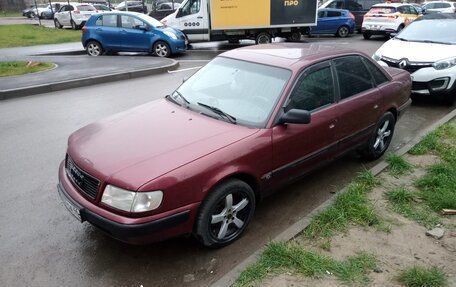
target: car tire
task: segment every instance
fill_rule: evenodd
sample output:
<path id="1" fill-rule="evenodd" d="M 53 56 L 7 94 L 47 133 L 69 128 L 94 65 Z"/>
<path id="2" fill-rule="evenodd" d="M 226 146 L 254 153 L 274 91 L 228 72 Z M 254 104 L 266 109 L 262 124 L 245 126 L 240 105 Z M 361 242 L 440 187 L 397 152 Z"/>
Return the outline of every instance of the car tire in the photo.
<path id="1" fill-rule="evenodd" d="M 337 37 L 344 38 L 348 36 L 350 32 L 349 28 L 346 26 L 343 26 L 339 27 L 336 33 L 336 35 Z"/>
<path id="2" fill-rule="evenodd" d="M 60 29 L 63 27 L 57 19 L 54 19 L 54 22 L 55 28 Z"/>
<path id="3" fill-rule="evenodd" d="M 365 146 L 361 151 L 361 155 L 364 159 L 369 160 L 375 160 L 381 157 L 389 147 L 394 131 L 396 120 L 394 116 L 391 112 L 386 112 L 381 118 L 375 127 L 375 129 Z"/>
<path id="4" fill-rule="evenodd" d="M 163 41 L 157 41 L 153 46 L 153 54 L 159 57 L 168 57 L 171 55 L 171 51 L 169 45 Z"/>
<path id="5" fill-rule="evenodd" d="M 28 15 L 31 15 L 28 17 L 32 19 L 35 18 L 35 14 L 36 13 L 32 12 Z"/>
<path id="6" fill-rule="evenodd" d="M 92 40 L 93 41 L 89 41 L 86 46 L 86 51 L 89 56 L 101 56 L 103 53 L 103 49 L 100 43 Z"/>
<path id="7" fill-rule="evenodd" d="M 363 32 L 363 37 L 365 40 L 369 40 L 371 38 L 371 34 L 368 32 Z"/>
<path id="8" fill-rule="evenodd" d="M 255 39 L 256 44 L 267 44 L 272 42 L 272 38 L 270 34 L 266 32 L 262 32 L 258 34 Z"/>
<path id="9" fill-rule="evenodd" d="M 221 183 L 211 192 L 208 195 L 202 204 L 196 222 L 195 235 L 206 247 L 216 248 L 225 246 L 233 242 L 239 238 L 248 224 L 255 210 L 255 195 L 253 190 L 246 182 L 236 179 L 231 179 Z"/>
<path id="10" fill-rule="evenodd" d="M 72 19 L 71 22 L 71 27 L 73 30 L 77 30 L 78 26 L 76 24 Z"/>
<path id="11" fill-rule="evenodd" d="M 45 15 L 44 12 L 40 14 L 39 18 L 41 19 L 45 19 Z"/>
<path id="12" fill-rule="evenodd" d="M 290 36 L 286 39 L 290 42 L 299 42 L 301 41 L 301 37 L 302 35 L 299 31 L 295 31 L 290 34 Z"/>

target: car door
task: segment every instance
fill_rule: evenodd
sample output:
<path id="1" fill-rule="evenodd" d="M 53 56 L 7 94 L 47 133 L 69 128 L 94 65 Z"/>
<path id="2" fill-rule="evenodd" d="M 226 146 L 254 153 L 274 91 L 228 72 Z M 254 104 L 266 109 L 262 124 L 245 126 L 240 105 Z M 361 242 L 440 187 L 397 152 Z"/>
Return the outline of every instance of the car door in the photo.
<path id="1" fill-rule="evenodd" d="M 201 4 L 206 2 L 202 0 L 188 0 L 185 4 L 181 6 L 176 15 L 176 19 L 179 23 L 180 30 L 181 30 L 187 35 L 188 39 L 192 42 L 209 40 L 209 31 L 208 26 L 209 20 L 206 5 Z"/>
<path id="2" fill-rule="evenodd" d="M 311 33 L 313 34 L 317 34 L 324 33 L 325 29 L 326 22 L 326 18 L 327 10 L 323 10 L 323 9 L 319 11 L 318 10 L 317 19 L 317 25 L 312 27 L 311 28 Z"/>
<path id="3" fill-rule="evenodd" d="M 337 126 L 337 108 L 334 102 L 334 96 L 335 86 L 333 80 L 333 75 L 330 62 L 326 61 L 315 65 L 305 70 L 300 76 L 283 108 L 284 113 L 292 109 L 308 110 L 311 114 L 311 120 L 309 124 L 279 124 L 273 127 L 272 133 L 273 153 L 273 170 L 271 174 L 276 184 L 282 183 L 297 177 L 332 158 L 335 151 L 337 141 L 335 137 Z"/>
<path id="4" fill-rule="evenodd" d="M 121 50 L 121 42 L 120 27 L 118 27 L 118 15 L 114 14 L 108 14 L 104 15 L 99 15 L 95 23 L 95 27 L 94 27 L 96 38 L 101 44 L 105 50 Z"/>
<path id="5" fill-rule="evenodd" d="M 336 33 L 339 27 L 342 23 L 341 18 L 341 12 L 337 11 L 333 11 L 329 10 L 331 11 L 327 11 L 326 19 L 325 32 L 325 33 L 334 34 Z"/>
<path id="6" fill-rule="evenodd" d="M 56 17 L 60 23 L 61 25 L 65 25 L 66 26 L 70 25 L 69 8 L 71 6 L 67 5 L 63 5 L 57 14 Z"/>
<path id="7" fill-rule="evenodd" d="M 361 56 L 357 55 L 352 55 L 337 58 L 332 60 L 337 78 L 339 95 L 338 112 L 338 123 L 337 136 L 340 141 L 339 145 L 340 153 L 357 145 L 365 142 L 370 135 L 380 115 L 381 106 L 380 101 L 380 93 L 376 86 L 375 82 L 371 73 L 367 68 Z"/>
<path id="8" fill-rule="evenodd" d="M 127 15 L 121 15 L 120 20 L 120 43 L 122 50 L 127 51 L 147 51 L 151 49 L 151 32 L 149 31 L 141 30 L 140 27 L 149 27 L 143 21 L 135 17 Z"/>

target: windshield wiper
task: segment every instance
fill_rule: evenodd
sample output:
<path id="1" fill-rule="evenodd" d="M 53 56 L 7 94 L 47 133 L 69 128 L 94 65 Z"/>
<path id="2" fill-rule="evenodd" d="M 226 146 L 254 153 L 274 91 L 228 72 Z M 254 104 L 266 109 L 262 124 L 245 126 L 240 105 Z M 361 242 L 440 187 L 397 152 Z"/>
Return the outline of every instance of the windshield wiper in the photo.
<path id="1" fill-rule="evenodd" d="M 229 120 L 230 123 L 236 124 L 236 118 L 224 112 L 218 108 L 213 106 L 208 105 L 200 102 L 197 103 L 197 104 L 208 109 L 217 114 L 224 117 Z"/>
<path id="2" fill-rule="evenodd" d="M 173 92 L 173 96 L 174 94 L 176 95 L 184 102 L 186 107 L 191 103 L 181 94 L 181 93 L 176 90 Z"/>

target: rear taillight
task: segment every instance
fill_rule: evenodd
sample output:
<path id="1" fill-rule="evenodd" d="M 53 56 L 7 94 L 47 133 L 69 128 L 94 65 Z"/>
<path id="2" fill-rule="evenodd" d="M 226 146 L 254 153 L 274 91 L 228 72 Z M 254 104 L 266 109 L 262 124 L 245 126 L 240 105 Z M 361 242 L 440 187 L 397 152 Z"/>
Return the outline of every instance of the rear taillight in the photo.
<path id="1" fill-rule="evenodd" d="M 352 20 L 355 20 L 355 16 L 350 12 L 349 11 L 349 15 Z"/>
<path id="2" fill-rule="evenodd" d="M 86 26 L 84 25 L 82 28 L 82 34 L 85 34 L 87 30 Z"/>
<path id="3" fill-rule="evenodd" d="M 80 14 L 80 10 L 74 10 L 73 13 L 76 14 Z"/>

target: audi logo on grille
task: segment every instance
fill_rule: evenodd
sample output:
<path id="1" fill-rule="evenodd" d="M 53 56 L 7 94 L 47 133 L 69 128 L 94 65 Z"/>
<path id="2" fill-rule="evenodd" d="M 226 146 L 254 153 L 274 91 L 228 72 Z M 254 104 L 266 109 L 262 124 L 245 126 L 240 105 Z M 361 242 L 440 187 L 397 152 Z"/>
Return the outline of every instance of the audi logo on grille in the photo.
<path id="1" fill-rule="evenodd" d="M 76 168 L 72 162 L 69 162 L 68 167 L 68 172 L 73 181 L 80 187 L 82 187 L 84 183 L 84 175 Z"/>

